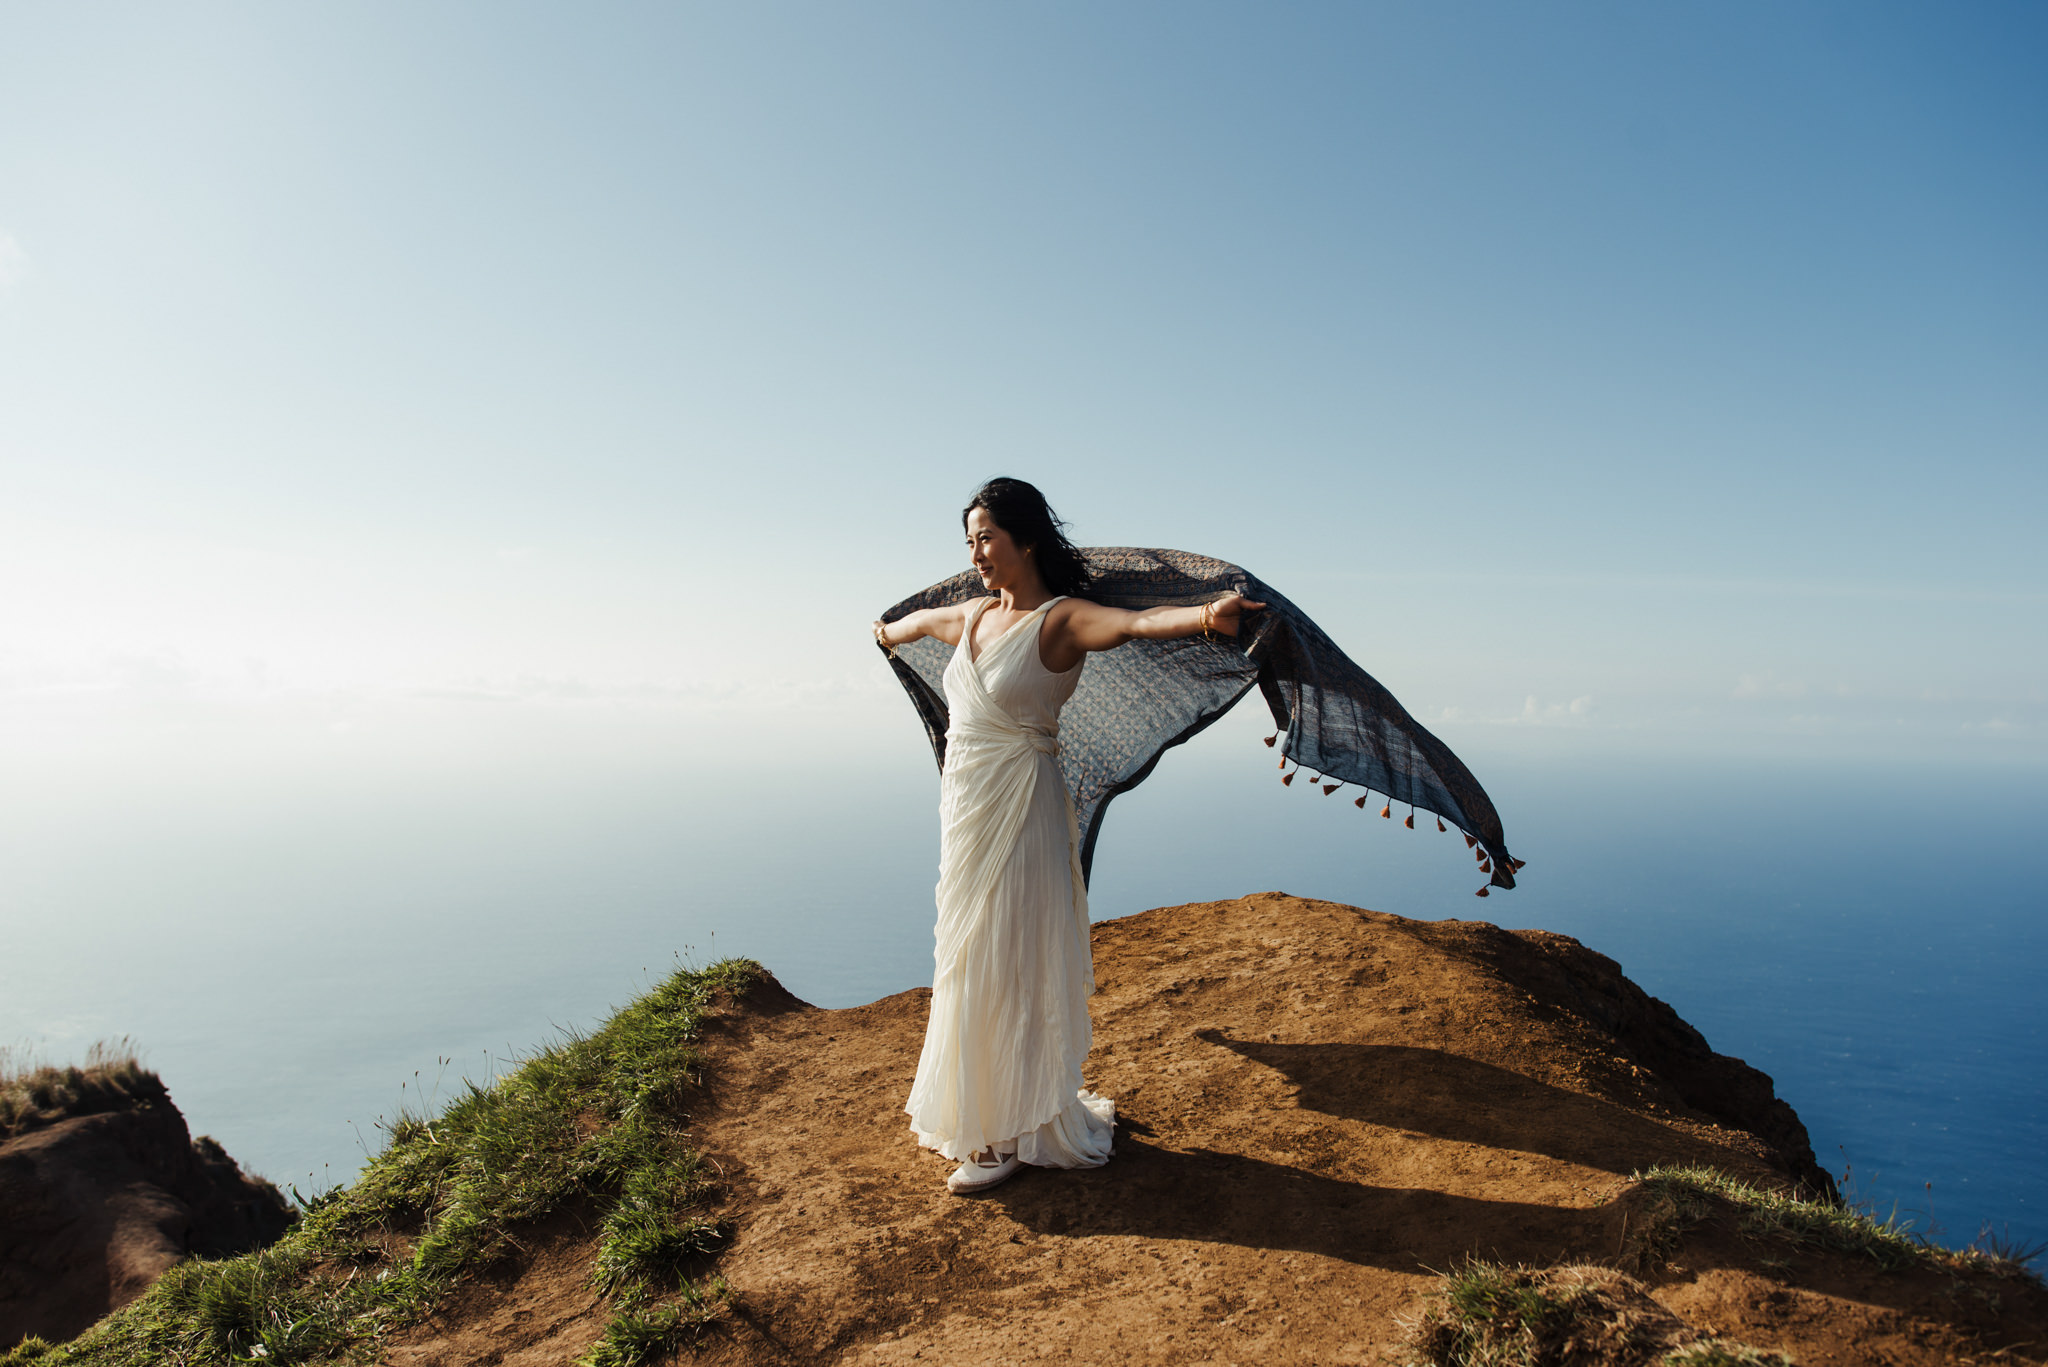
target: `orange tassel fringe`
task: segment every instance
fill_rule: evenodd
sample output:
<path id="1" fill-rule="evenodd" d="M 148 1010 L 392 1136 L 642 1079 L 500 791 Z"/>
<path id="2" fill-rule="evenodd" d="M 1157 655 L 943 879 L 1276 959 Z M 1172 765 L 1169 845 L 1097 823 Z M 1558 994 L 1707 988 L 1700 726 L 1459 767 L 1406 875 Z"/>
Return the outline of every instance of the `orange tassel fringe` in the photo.
<path id="1" fill-rule="evenodd" d="M 1354 805 L 1362 810 L 1365 806 L 1369 797 L 1369 793 L 1363 793 L 1355 800 Z"/>
<path id="2" fill-rule="evenodd" d="M 1483 886 L 1476 891 L 1475 896 L 1483 898 L 1489 896 L 1489 887 Z"/>
<path id="3" fill-rule="evenodd" d="M 1447 827 L 1439 816 L 1436 821 L 1436 828 L 1441 833 L 1447 831 Z"/>
<path id="4" fill-rule="evenodd" d="M 1415 828 L 1414 814 L 1412 810 L 1405 820 L 1404 825 L 1411 830 Z"/>
<path id="5" fill-rule="evenodd" d="M 1278 739 L 1279 733 L 1276 732 L 1272 735 L 1262 738 L 1265 745 L 1269 748 L 1273 747 Z"/>
<path id="6" fill-rule="evenodd" d="M 1334 793 L 1338 787 L 1342 786 L 1341 783 L 1330 783 L 1323 785 L 1324 796 L 1328 796 Z"/>
<path id="7" fill-rule="evenodd" d="M 1380 814 L 1383 819 L 1391 819 L 1391 802 L 1389 801 Z"/>

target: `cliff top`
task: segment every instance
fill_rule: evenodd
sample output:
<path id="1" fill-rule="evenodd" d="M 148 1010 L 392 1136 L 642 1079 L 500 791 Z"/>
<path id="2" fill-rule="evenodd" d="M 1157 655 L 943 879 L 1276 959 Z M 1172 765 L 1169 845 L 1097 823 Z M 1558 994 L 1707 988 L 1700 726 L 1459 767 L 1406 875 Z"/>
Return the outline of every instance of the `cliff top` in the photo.
<path id="1" fill-rule="evenodd" d="M 199 1270 L 51 1361 L 128 1363 L 123 1344 L 202 1345 L 167 1307 L 199 1286 L 272 1276 L 294 1324 L 328 1326 L 294 1345 L 254 1313 L 215 1346 L 285 1361 L 364 1351 L 392 1364 L 1015 1362 L 1027 1358 L 1100 1363 L 1476 1361 L 1512 1340 L 1519 1360 L 1587 1363 L 1832 1362 L 2040 1361 L 2048 1340 L 2048 1293 L 2009 1261 L 1933 1248 L 1838 1206 L 1798 1120 L 1760 1073 L 1722 1055 L 1609 960 L 1566 937 L 1470 922 L 1421 922 L 1267 892 L 1150 912 L 1093 927 L 1099 993 L 1088 1084 L 1118 1102 L 1117 1155 L 1098 1171 L 1030 1170 L 978 1199 L 945 1193 L 946 1162 L 913 1146 L 902 1110 L 922 1038 L 929 993 L 915 990 L 847 1011 L 811 1008 L 749 964 L 678 975 L 590 1036 L 574 1038 L 437 1119 L 406 1118 L 365 1176 L 243 1272 Z"/>

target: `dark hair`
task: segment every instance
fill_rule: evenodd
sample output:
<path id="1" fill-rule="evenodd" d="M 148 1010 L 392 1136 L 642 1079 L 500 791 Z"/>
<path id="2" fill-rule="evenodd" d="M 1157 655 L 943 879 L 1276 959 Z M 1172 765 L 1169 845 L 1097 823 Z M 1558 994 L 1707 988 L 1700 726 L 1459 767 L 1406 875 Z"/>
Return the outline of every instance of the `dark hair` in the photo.
<path id="1" fill-rule="evenodd" d="M 1065 535 L 1062 523 L 1037 488 L 1025 481 L 1001 476 L 984 483 L 962 511 L 963 529 L 967 518 L 977 508 L 984 510 L 996 526 L 1010 535 L 1021 549 L 1030 550 L 1046 587 L 1055 595 L 1086 597 L 1093 581 L 1082 556 Z"/>

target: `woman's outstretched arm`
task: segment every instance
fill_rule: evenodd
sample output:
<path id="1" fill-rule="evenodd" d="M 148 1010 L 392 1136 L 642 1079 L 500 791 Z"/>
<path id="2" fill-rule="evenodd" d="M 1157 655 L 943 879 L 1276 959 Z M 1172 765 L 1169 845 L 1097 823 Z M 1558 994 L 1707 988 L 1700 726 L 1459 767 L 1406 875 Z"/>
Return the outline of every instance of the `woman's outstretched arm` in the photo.
<path id="1" fill-rule="evenodd" d="M 1118 609 L 1080 599 L 1069 599 L 1055 608 L 1041 652 L 1044 664 L 1057 672 L 1072 667 L 1087 652 L 1112 649 L 1134 639 L 1172 639 L 1196 635 L 1206 630 L 1229 636 L 1238 635 L 1244 613 L 1265 607 L 1233 592 L 1209 604 L 1182 608 L 1154 608 L 1137 611 Z"/>
<path id="2" fill-rule="evenodd" d="M 959 645 L 965 626 L 968 603 L 915 611 L 892 623 L 874 622 L 873 629 L 877 643 L 886 648 L 901 646 L 926 636 L 934 637 L 954 646 Z"/>

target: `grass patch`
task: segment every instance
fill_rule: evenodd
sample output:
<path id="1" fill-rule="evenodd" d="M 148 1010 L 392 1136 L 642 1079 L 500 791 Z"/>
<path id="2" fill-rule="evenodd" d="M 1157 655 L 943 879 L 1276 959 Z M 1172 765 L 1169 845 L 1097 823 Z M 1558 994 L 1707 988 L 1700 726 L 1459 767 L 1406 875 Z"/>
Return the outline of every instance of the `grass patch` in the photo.
<path id="1" fill-rule="evenodd" d="M 1793 1359 L 1782 1353 L 1758 1349 L 1724 1340 L 1715 1339 L 1688 1345 L 1665 1355 L 1659 1359 L 1658 1367 L 1793 1367 Z"/>
<path id="2" fill-rule="evenodd" d="M 1611 1268 L 1592 1265 L 1545 1267 L 1507 1266 L 1473 1260 L 1443 1276 L 1410 1333 L 1410 1344 L 1429 1367 L 1562 1367 L 1579 1362 L 1642 1367 L 1792 1367 L 1784 1356 L 1725 1340 L 1703 1338 L 1650 1296 L 1641 1284 Z"/>
<path id="3" fill-rule="evenodd" d="M 471 1084 L 437 1118 L 405 1111 L 387 1126 L 388 1144 L 353 1184 L 301 1202 L 298 1221 L 276 1246 L 222 1261 L 192 1260 L 170 1269 L 149 1292 L 73 1341 L 19 1360 L 27 1345 L 0 1359 L 0 1367 L 140 1367 L 169 1362 L 199 1367 L 255 1360 L 278 1364 L 369 1361 L 389 1332 L 417 1321 L 459 1281 L 514 1248 L 514 1230 L 579 1199 L 599 1210 L 602 1230 L 594 1284 L 613 1299 L 605 1335 L 584 1359 L 594 1367 L 632 1367 L 673 1346 L 718 1313 L 727 1293 L 719 1279 L 691 1280 L 690 1268 L 721 1247 L 727 1233 L 695 1214 L 711 1187 L 703 1161 L 687 1147 L 684 1107 L 696 1080 L 695 1034 L 717 996 L 741 997 L 763 972 L 752 961 L 728 960 L 701 970 L 680 970 L 587 1035 L 571 1035 L 487 1088 Z"/>
<path id="4" fill-rule="evenodd" d="M 1532 1270 L 1474 1261 L 1444 1276 L 1421 1338 L 1430 1362 L 1450 1367 L 1490 1367 L 1539 1362 L 1556 1355 L 1543 1352 L 1546 1342 L 1558 1337 L 1557 1330 L 1572 1320 L 1584 1299 L 1583 1295 L 1561 1294 L 1539 1284 Z"/>
<path id="5" fill-rule="evenodd" d="M 2001 1276 L 2034 1276 L 2025 1265 L 2038 1251 L 1975 1247 L 1958 1251 L 1932 1242 L 1896 1216 L 1881 1219 L 1865 1209 L 1845 1204 L 1805 1199 L 1754 1186 L 1711 1168 L 1661 1165 L 1635 1175 L 1651 1198 L 1653 1226 L 1662 1226 L 1671 1238 L 1718 1211 L 1732 1211 L 1742 1235 L 1866 1258 L 1887 1270 L 1930 1268 L 1953 1272 L 1986 1272 Z"/>
<path id="6" fill-rule="evenodd" d="M 158 1077 L 143 1067 L 129 1039 L 93 1044 L 82 1067 L 41 1065 L 11 1051 L 0 1050 L 0 1139 L 69 1117 L 126 1109 L 138 1100 L 152 1100 L 167 1094 Z"/>
<path id="7" fill-rule="evenodd" d="M 617 1202 L 606 1216 L 594 1281 L 599 1291 L 614 1292 L 633 1285 L 677 1281 L 689 1265 L 722 1249 L 730 1232 L 723 1226 L 683 1215 L 709 1186 L 700 1162 L 692 1155 L 675 1169 L 636 1168 L 624 1183 Z"/>
<path id="8" fill-rule="evenodd" d="M 730 1292 L 723 1280 L 714 1276 L 699 1284 L 683 1281 L 680 1296 L 650 1305 L 642 1295 L 630 1292 L 621 1297 L 601 1339 L 579 1362 L 585 1367 L 637 1367 L 657 1354 L 671 1351 L 721 1312 Z"/>

